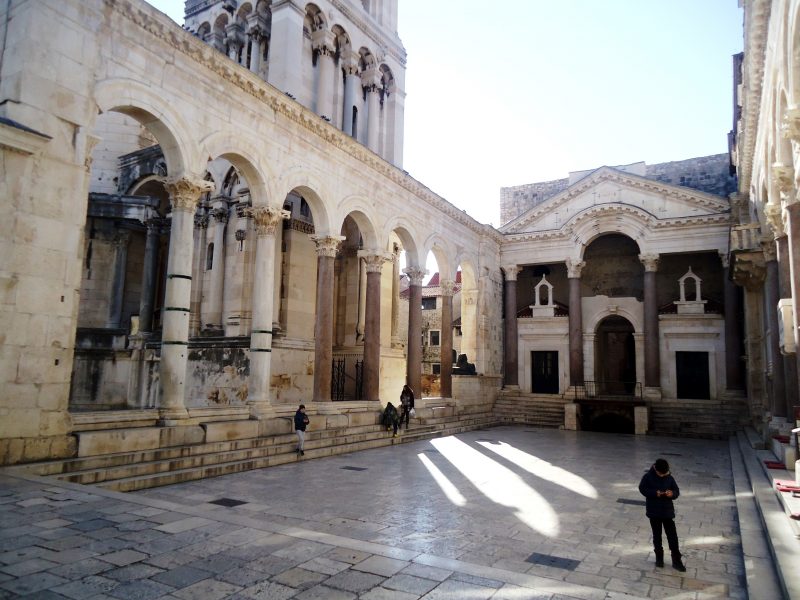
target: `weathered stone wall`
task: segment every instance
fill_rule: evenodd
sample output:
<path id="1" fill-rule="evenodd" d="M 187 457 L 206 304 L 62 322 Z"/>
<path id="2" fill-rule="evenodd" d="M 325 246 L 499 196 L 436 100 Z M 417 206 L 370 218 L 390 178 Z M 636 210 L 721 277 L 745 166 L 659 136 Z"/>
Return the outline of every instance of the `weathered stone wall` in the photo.
<path id="1" fill-rule="evenodd" d="M 501 224 L 507 223 L 528 210 L 567 188 L 569 184 L 569 178 L 509 187 L 500 187 L 500 218 Z"/>
<path id="2" fill-rule="evenodd" d="M 91 134 L 100 139 L 92 152 L 90 192 L 107 193 L 111 194 L 119 192 L 126 193 L 128 186 L 120 185 L 119 157 L 126 154 L 151 146 L 157 143 L 153 136 L 133 118 L 116 112 L 109 112 L 98 115 Z"/>

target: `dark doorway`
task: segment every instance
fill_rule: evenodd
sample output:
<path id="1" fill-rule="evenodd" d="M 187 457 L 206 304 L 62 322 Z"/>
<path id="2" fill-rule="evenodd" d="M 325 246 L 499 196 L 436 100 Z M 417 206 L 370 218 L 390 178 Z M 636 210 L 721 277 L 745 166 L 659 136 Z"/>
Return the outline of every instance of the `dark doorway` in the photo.
<path id="1" fill-rule="evenodd" d="M 555 394 L 559 393 L 558 370 L 558 351 L 532 351 L 532 393 L 538 393 Z"/>
<path id="2" fill-rule="evenodd" d="M 710 399 L 709 364 L 707 352 L 696 352 L 680 351 L 675 353 L 677 388 L 677 399 Z"/>
<path id="3" fill-rule="evenodd" d="M 596 347 L 596 356 L 598 387 L 599 393 L 618 394 L 629 394 L 634 391 L 636 380 L 634 329 L 631 323 L 623 317 L 617 316 L 609 316 L 601 321 L 597 328 Z"/>

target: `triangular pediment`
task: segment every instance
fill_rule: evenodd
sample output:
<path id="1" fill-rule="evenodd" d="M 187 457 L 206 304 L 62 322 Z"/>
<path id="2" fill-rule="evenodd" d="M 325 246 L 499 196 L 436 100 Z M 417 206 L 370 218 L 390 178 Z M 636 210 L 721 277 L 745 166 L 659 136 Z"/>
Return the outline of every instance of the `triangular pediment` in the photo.
<path id="1" fill-rule="evenodd" d="M 601 167 L 554 196 L 535 206 L 499 229 L 503 234 L 529 233 L 559 230 L 569 227 L 570 222 L 596 211 L 607 214 L 616 210 L 622 213 L 636 213 L 639 218 L 653 223 L 703 218 L 730 213 L 730 204 L 727 199 L 689 188 L 662 183 L 610 167 Z"/>

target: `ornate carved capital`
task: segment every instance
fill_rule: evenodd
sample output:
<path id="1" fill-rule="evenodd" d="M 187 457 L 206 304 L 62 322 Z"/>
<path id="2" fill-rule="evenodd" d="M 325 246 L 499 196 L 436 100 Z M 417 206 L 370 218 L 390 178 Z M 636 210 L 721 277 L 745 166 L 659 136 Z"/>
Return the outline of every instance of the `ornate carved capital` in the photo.
<path id="1" fill-rule="evenodd" d="M 228 222 L 228 209 L 219 207 L 221 208 L 214 208 L 210 213 L 214 218 L 217 222 L 225 224 Z"/>
<path id="2" fill-rule="evenodd" d="M 457 289 L 457 285 L 454 281 L 450 280 L 441 280 L 440 285 L 441 295 L 445 297 L 452 297 Z"/>
<path id="3" fill-rule="evenodd" d="M 639 257 L 640 260 L 644 266 L 646 272 L 655 272 L 658 268 L 658 264 L 660 257 L 658 254 L 640 254 Z"/>
<path id="4" fill-rule="evenodd" d="M 179 178 L 167 178 L 164 184 L 169 195 L 173 211 L 195 212 L 196 208 L 201 195 L 214 190 L 214 186 L 213 182 L 185 177 Z"/>
<path id="5" fill-rule="evenodd" d="M 582 270 L 586 265 L 585 261 L 581 261 L 576 259 L 568 258 L 565 261 L 568 273 L 568 278 L 580 278 Z"/>
<path id="6" fill-rule="evenodd" d="M 206 229 L 208 225 L 209 221 L 209 217 L 208 213 L 201 212 L 197 212 L 194 216 L 194 222 L 195 228 L 202 229 Z"/>
<path id="7" fill-rule="evenodd" d="M 516 265 L 509 265 L 501 267 L 505 274 L 506 281 L 516 281 L 518 273 L 521 269 Z"/>
<path id="8" fill-rule="evenodd" d="M 284 219 L 288 219 L 290 215 L 289 211 L 270 206 L 260 206 L 258 207 L 248 208 L 245 212 L 247 216 L 253 218 L 255 228 L 257 236 L 261 237 L 270 235 L 274 235 L 277 227 Z"/>
<path id="9" fill-rule="evenodd" d="M 771 168 L 773 178 L 782 196 L 786 195 L 790 195 L 794 185 L 794 170 L 792 166 L 779 163 L 774 163 Z"/>
<path id="10" fill-rule="evenodd" d="M 733 278 L 735 282 L 750 291 L 756 291 L 760 289 L 765 279 L 766 274 L 764 254 L 761 252 L 743 252 L 736 254 L 733 266 Z"/>
<path id="11" fill-rule="evenodd" d="M 423 284 L 424 278 L 427 274 L 428 270 L 417 267 L 408 267 L 402 270 L 409 277 L 410 285 L 415 286 L 420 286 Z"/>
<path id="12" fill-rule="evenodd" d="M 346 239 L 344 236 L 318 236 L 310 236 L 315 243 L 318 257 L 328 257 L 335 258 L 338 248 L 342 241 Z"/>
<path id="13" fill-rule="evenodd" d="M 381 273 L 383 265 L 389 259 L 385 254 L 379 253 L 374 253 L 366 251 L 359 251 L 358 256 L 364 260 L 367 273 Z"/>
<path id="14" fill-rule="evenodd" d="M 781 124 L 781 133 L 782 137 L 800 142 L 800 107 L 794 106 L 796 107 L 789 107 L 783 116 Z"/>
<path id="15" fill-rule="evenodd" d="M 782 209 L 780 205 L 776 203 L 767 203 L 764 208 L 764 212 L 765 218 L 769 227 L 772 231 L 773 235 L 776 239 L 785 235 L 782 217 Z"/>

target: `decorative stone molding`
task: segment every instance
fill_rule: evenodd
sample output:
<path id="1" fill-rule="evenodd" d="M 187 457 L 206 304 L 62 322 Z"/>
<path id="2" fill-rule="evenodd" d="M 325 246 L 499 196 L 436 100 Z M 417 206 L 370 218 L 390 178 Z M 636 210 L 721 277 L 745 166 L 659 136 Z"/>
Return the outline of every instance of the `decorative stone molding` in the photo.
<path id="1" fill-rule="evenodd" d="M 580 278 L 582 270 L 586 265 L 585 261 L 580 260 L 571 258 L 567 258 L 565 261 L 568 273 L 568 278 Z"/>
<path id="2" fill-rule="evenodd" d="M 346 238 L 342 236 L 311 236 L 311 238 L 315 243 L 318 257 L 326 257 L 335 258 L 339 246 Z"/>
<path id="3" fill-rule="evenodd" d="M 409 278 L 411 286 L 420 286 L 423 284 L 424 278 L 427 274 L 428 270 L 417 267 L 408 267 L 402 270 Z"/>
<path id="4" fill-rule="evenodd" d="M 771 168 L 773 178 L 782 196 L 790 194 L 794 186 L 794 170 L 792 166 L 779 163 L 774 163 Z"/>
<path id="5" fill-rule="evenodd" d="M 457 290 L 458 286 L 455 281 L 449 280 L 442 280 L 440 283 L 440 289 L 442 297 L 452 297 Z"/>
<path id="6" fill-rule="evenodd" d="M 260 206 L 258 207 L 250 208 L 246 210 L 246 215 L 253 218 L 257 236 L 261 237 L 275 234 L 277 226 L 284 220 L 290 217 L 289 211 L 270 206 Z"/>
<path id="7" fill-rule="evenodd" d="M 505 277 L 507 281 L 516 281 L 518 273 L 521 269 L 516 265 L 507 265 L 501 267 L 504 273 L 505 273 Z"/>
<path id="8" fill-rule="evenodd" d="M 786 235 L 782 218 L 782 209 L 780 205 L 776 203 L 769 203 L 764 206 L 764 215 L 767 223 L 772 232 L 775 239 Z"/>
<path id="9" fill-rule="evenodd" d="M 168 178 L 163 181 L 165 187 L 168 193 L 173 210 L 188 212 L 194 212 L 196 208 L 201 195 L 214 190 L 214 183 L 200 179 L 193 179 L 182 177 L 180 178 Z"/>
<path id="10" fill-rule="evenodd" d="M 334 56 L 335 40 L 335 34 L 328 30 L 320 29 L 313 32 L 312 35 L 312 50 L 321 55 L 332 57 Z"/>
<path id="11" fill-rule="evenodd" d="M 220 207 L 219 208 L 215 208 L 210 211 L 210 214 L 218 223 L 227 224 L 229 215 L 228 214 L 228 209 Z"/>
<path id="12" fill-rule="evenodd" d="M 660 259 L 660 255 L 656 254 L 640 254 L 638 257 L 644 266 L 646 272 L 656 272 L 658 269 L 658 264 Z"/>

